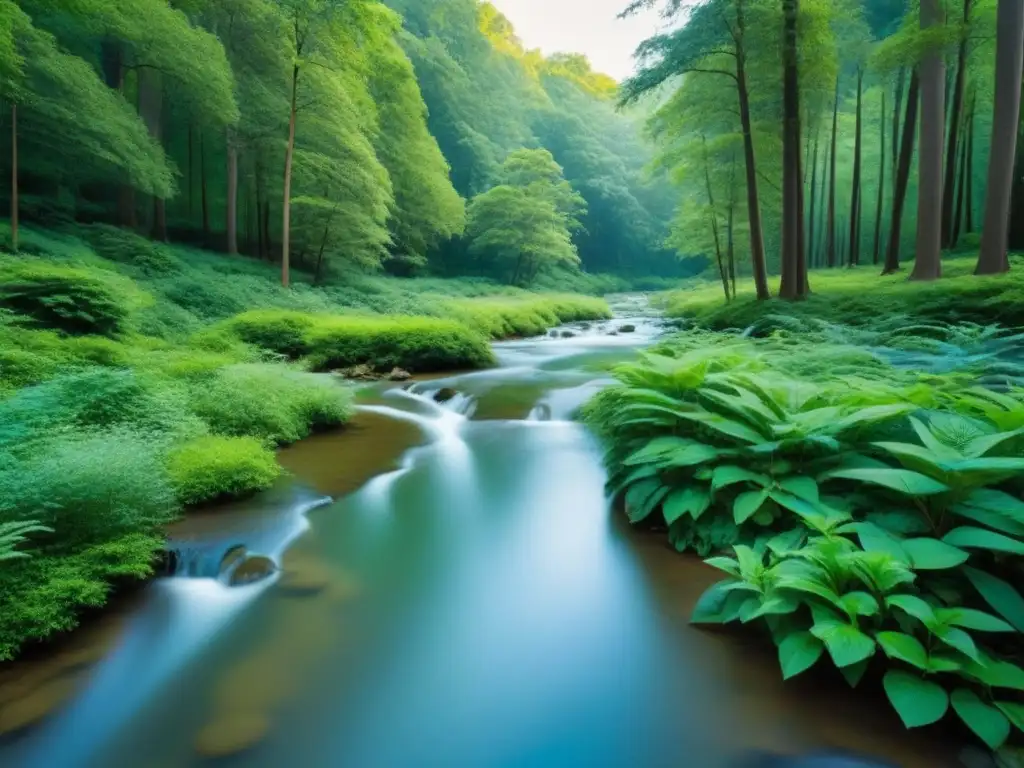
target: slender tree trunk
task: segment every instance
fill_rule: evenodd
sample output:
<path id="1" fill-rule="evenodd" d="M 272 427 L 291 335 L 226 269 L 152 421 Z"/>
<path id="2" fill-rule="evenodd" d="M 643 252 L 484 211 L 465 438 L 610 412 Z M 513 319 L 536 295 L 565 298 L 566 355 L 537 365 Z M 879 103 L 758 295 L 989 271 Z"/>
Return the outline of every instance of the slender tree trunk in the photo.
<path id="1" fill-rule="evenodd" d="M 297 63 L 293 67 L 291 93 L 288 142 L 286 149 L 284 179 L 282 232 L 282 261 L 281 265 L 282 285 L 288 288 L 290 281 L 290 266 L 289 262 L 290 242 L 290 215 L 292 168 L 295 140 L 297 109 L 297 89 L 299 74 L 299 67 Z"/>
<path id="2" fill-rule="evenodd" d="M 958 168 L 959 182 L 956 186 L 955 203 L 952 221 L 952 231 L 950 239 L 950 247 L 955 249 L 959 240 L 962 220 L 964 196 L 966 183 L 967 142 L 965 136 L 965 140 L 960 142 L 960 147 L 958 155 Z"/>
<path id="3" fill-rule="evenodd" d="M 861 198 L 861 168 L 862 146 L 862 100 L 863 70 L 858 67 L 857 80 L 857 91 L 853 177 L 852 181 L 851 196 L 849 263 L 851 267 L 859 265 Z"/>
<path id="4" fill-rule="evenodd" d="M 950 111 L 945 165 L 946 169 L 942 205 L 942 246 L 948 249 L 952 244 L 955 171 L 960 139 L 959 131 L 962 120 L 962 112 L 967 60 L 967 36 L 966 27 L 970 17 L 971 0 L 963 0 L 963 15 L 964 31 L 959 43 L 955 79 L 952 94 L 952 105 Z"/>
<path id="5" fill-rule="evenodd" d="M 210 215 L 208 193 L 208 184 L 204 134 L 200 132 L 200 160 L 201 194 L 202 222 L 204 237 L 204 244 L 209 246 L 211 236 Z"/>
<path id="6" fill-rule="evenodd" d="M 917 228 L 915 262 L 910 280 L 933 280 L 941 277 L 942 204 L 944 121 L 945 66 L 942 51 L 933 48 L 925 52 L 920 65 L 921 110 L 919 148 Z M 920 23 L 921 30 L 929 30 L 943 23 L 942 0 L 921 0 Z"/>
<path id="7" fill-rule="evenodd" d="M 918 73 L 915 68 L 911 74 L 909 85 L 907 90 L 904 123 L 900 142 L 899 161 L 894 181 L 892 208 L 892 218 L 889 231 L 889 241 L 883 270 L 883 274 L 889 274 L 900 270 L 900 245 L 903 210 L 910 173 L 916 127 L 920 81 Z"/>
<path id="8" fill-rule="evenodd" d="M 885 157 L 886 153 L 885 146 L 886 120 L 885 97 L 885 91 L 883 88 L 881 98 L 879 131 L 880 143 L 880 155 L 879 174 L 874 232 L 873 253 L 873 264 L 878 265 L 880 256 L 881 230 L 885 180 Z"/>
<path id="9" fill-rule="evenodd" d="M 836 159 L 837 125 L 837 118 L 839 95 L 839 81 L 837 77 L 832 126 L 829 183 L 827 222 L 827 266 L 831 268 L 836 266 L 836 217 L 835 204 L 836 200 L 835 189 Z"/>
<path id="10" fill-rule="evenodd" d="M 827 230 L 827 218 L 826 214 L 830 156 L 829 148 L 827 144 L 824 149 L 822 176 L 820 187 L 819 207 L 820 233 L 817 245 L 817 267 L 825 266 L 827 246 L 826 242 Z"/>
<path id="11" fill-rule="evenodd" d="M 1007 252 L 1008 228 L 1021 96 L 1022 68 L 1024 64 L 1024 0 L 999 0 L 997 8 L 996 31 L 996 60 L 992 130 L 981 246 L 975 274 L 995 274 L 1009 271 Z"/>
<path id="12" fill-rule="evenodd" d="M 19 249 L 19 171 L 18 166 L 19 162 L 18 149 L 18 127 L 17 104 L 12 102 L 11 109 L 11 195 L 10 205 L 11 239 L 12 252 L 17 253 Z"/>
<path id="13" fill-rule="evenodd" d="M 229 254 L 234 255 L 238 253 L 237 228 L 238 186 L 238 149 L 233 130 L 229 126 L 226 133 L 227 165 L 227 191 L 226 210 L 227 250 Z"/>
<path id="14" fill-rule="evenodd" d="M 263 238 L 266 249 L 266 257 L 268 261 L 272 261 L 272 244 L 270 224 L 270 202 L 265 195 L 263 205 Z"/>
<path id="15" fill-rule="evenodd" d="M 736 0 L 736 24 L 738 41 L 736 47 L 736 59 L 737 65 L 736 76 L 741 128 L 743 136 L 748 210 L 748 221 L 750 233 L 751 251 L 750 255 L 757 299 L 762 300 L 770 298 L 763 238 L 763 231 L 759 201 L 758 184 L 749 101 L 749 92 L 746 78 L 744 41 L 745 31 L 745 17 L 744 0 Z"/>
<path id="16" fill-rule="evenodd" d="M 815 128 L 811 166 L 810 193 L 810 207 L 808 219 L 808 262 L 812 268 L 816 263 L 816 241 L 815 236 L 817 185 L 817 174 L 820 131 L 820 119 Z"/>
<path id="17" fill-rule="evenodd" d="M 893 114 L 892 118 L 891 165 L 892 177 L 895 183 L 897 173 L 899 160 L 900 138 L 900 115 L 902 108 L 902 101 L 904 93 L 905 75 L 905 69 L 900 67 L 895 88 Z"/>
<path id="18" fill-rule="evenodd" d="M 975 123 L 976 89 L 972 87 L 971 105 L 968 115 L 967 140 L 967 157 L 965 201 L 966 212 L 965 217 L 965 231 L 971 234 L 974 230 L 974 220 L 973 216 L 974 204 L 973 182 L 974 178 L 974 149 Z"/>
<path id="19" fill-rule="evenodd" d="M 710 222 L 715 249 L 717 265 L 722 283 L 726 302 L 731 300 L 728 278 L 722 252 L 712 187 L 710 176 L 709 161 L 704 136 L 701 135 L 702 143 L 706 188 L 708 198 L 710 217 Z"/>
<path id="20" fill-rule="evenodd" d="M 781 277 L 779 297 L 791 300 L 803 298 L 806 294 L 806 265 L 802 258 L 800 243 L 802 228 L 801 210 L 800 127 L 800 109 L 797 55 L 797 30 L 798 0 L 783 0 L 783 128 L 783 195 Z"/>

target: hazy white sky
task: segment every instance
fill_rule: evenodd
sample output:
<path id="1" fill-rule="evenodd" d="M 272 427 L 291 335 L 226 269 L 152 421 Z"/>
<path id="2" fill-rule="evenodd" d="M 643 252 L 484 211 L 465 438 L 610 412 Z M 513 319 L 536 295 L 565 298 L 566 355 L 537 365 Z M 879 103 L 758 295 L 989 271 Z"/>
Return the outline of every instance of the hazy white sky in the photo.
<path id="1" fill-rule="evenodd" d="M 628 5 L 629 0 L 490 0 L 512 22 L 519 37 L 527 48 L 539 48 L 546 54 L 558 52 L 586 53 L 596 70 L 612 76 L 620 80 L 630 75 L 634 68 L 632 55 L 638 44 L 658 29 L 660 20 L 656 12 L 650 12 L 625 20 L 618 20 L 616 15 Z"/>

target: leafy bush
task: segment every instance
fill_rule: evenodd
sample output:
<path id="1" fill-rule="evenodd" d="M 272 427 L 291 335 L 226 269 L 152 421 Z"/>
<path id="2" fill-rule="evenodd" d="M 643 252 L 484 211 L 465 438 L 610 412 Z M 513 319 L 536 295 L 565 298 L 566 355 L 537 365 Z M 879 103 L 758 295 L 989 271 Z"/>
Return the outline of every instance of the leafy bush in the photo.
<path id="1" fill-rule="evenodd" d="M 372 318 L 332 316 L 321 319 L 310 334 L 310 363 L 315 370 L 328 370 L 368 363 L 378 370 L 389 370 L 396 366 L 415 372 L 441 371 L 485 367 L 493 362 L 493 355 L 485 338 L 456 321 L 430 318 L 405 317 Z"/>
<path id="2" fill-rule="evenodd" d="M 102 224 L 94 224 L 89 226 L 81 227 L 77 230 L 101 257 L 136 268 L 145 275 L 163 275 L 179 273 L 183 268 L 183 264 L 167 247 L 145 238 L 132 231 Z"/>
<path id="3" fill-rule="evenodd" d="M 226 323 L 226 327 L 238 336 L 244 342 L 296 359 L 309 353 L 312 349 L 307 338 L 318 320 L 314 315 L 284 310 L 253 310 L 236 316 Z"/>
<path id="4" fill-rule="evenodd" d="M 459 320 L 495 339 L 536 336 L 544 333 L 553 326 L 575 321 L 604 319 L 612 317 L 607 303 L 602 299 L 576 295 L 555 294 L 526 298 L 487 298 L 446 301 L 438 303 L 437 314 Z"/>
<path id="5" fill-rule="evenodd" d="M 272 451 L 259 440 L 249 437 L 204 436 L 173 449 L 168 456 L 168 471 L 181 504 L 192 505 L 234 497 L 242 497 L 269 487 L 282 471 Z"/>
<path id="6" fill-rule="evenodd" d="M 778 338 L 762 343 L 736 337 L 697 334 L 664 350 L 677 356 L 655 355 L 615 370 L 621 384 L 599 394 L 582 413 L 606 445 L 611 487 L 633 522 L 663 521 L 677 549 L 696 549 L 702 556 L 731 546 L 734 557 L 716 556 L 707 561 L 731 577 L 711 588 L 696 606 L 693 621 L 765 624 L 778 647 L 784 677 L 797 675 L 827 655 L 852 685 L 858 684 L 872 659 L 885 668 L 884 689 L 907 728 L 937 722 L 951 709 L 986 745 L 999 748 L 1014 727 L 1024 730 L 1024 670 L 1015 663 L 1024 629 L 1024 599 L 1013 584 L 1020 574 L 1014 557 L 1024 553 L 1024 506 L 1013 488 L 1024 480 L 1024 391 L 994 392 L 966 385 L 961 379 L 935 377 L 935 391 L 923 395 L 915 374 L 873 364 L 867 372 L 837 373 L 818 367 L 815 378 L 783 376 L 789 357 Z"/>
<path id="7" fill-rule="evenodd" d="M 191 406 L 196 414 L 205 420 L 216 434 L 232 436 L 248 436 L 277 443 L 290 443 L 305 437 L 314 429 L 343 424 L 351 416 L 351 391 L 330 378 L 267 364 L 243 364 L 224 368 L 209 380 L 204 380 L 193 388 Z"/>
<path id="8" fill-rule="evenodd" d="M 27 541 L 30 533 L 53 533 L 53 529 L 42 525 L 35 520 L 0 523 L 0 562 L 26 558 L 30 555 L 22 550 L 18 550 L 17 547 Z"/>
<path id="9" fill-rule="evenodd" d="M 74 268 L 30 262 L 22 263 L 0 263 L 0 306 L 28 319 L 41 326 L 55 329 L 71 334 L 94 334 L 114 336 L 125 330 L 132 307 L 124 296 L 119 294 L 117 286 L 93 272 Z"/>

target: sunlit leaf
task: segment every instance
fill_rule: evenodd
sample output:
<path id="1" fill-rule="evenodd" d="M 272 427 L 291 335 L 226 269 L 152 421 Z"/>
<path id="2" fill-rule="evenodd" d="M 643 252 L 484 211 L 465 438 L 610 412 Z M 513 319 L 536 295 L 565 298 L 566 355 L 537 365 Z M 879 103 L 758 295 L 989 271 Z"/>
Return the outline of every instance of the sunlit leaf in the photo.
<path id="1" fill-rule="evenodd" d="M 779 657 L 784 679 L 788 679 L 810 668 L 821 656 L 824 650 L 824 646 L 820 640 L 810 632 L 805 631 L 791 633 L 778 646 Z"/>
<path id="2" fill-rule="evenodd" d="M 949 705 L 948 695 L 944 689 L 936 683 L 899 670 L 889 670 L 882 681 L 887 695 L 906 727 L 911 728 L 927 725 L 939 721 L 945 714 Z"/>

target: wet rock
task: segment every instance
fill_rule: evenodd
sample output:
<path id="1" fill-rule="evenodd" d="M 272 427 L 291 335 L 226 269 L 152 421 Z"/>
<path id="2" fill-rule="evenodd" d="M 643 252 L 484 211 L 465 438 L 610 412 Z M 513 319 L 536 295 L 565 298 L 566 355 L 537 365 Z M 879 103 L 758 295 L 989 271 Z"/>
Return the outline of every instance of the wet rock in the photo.
<path id="1" fill-rule="evenodd" d="M 618 336 L 619 334 L 618 332 L 613 330 L 613 331 L 608 332 L 608 334 L 606 335 L 613 336 Z"/>
<path id="2" fill-rule="evenodd" d="M 231 586 L 239 586 L 253 583 L 269 577 L 276 572 L 277 566 L 271 558 L 261 555 L 248 554 L 234 569 L 231 574 L 230 582 Z"/>
<path id="3" fill-rule="evenodd" d="M 560 334 L 562 338 L 572 338 L 576 336 L 575 332 L 570 331 L 566 330 L 561 332 L 561 334 Z"/>
<path id="4" fill-rule="evenodd" d="M 558 330 L 554 329 L 553 329 L 549 331 L 548 336 L 552 337 L 553 338 L 557 338 L 559 334 Z"/>
<path id="5" fill-rule="evenodd" d="M 583 322 L 578 325 L 579 329 L 584 331 L 588 330 L 592 327 L 590 322 Z"/>
<path id="6" fill-rule="evenodd" d="M 0 735 L 18 732 L 38 724 L 66 702 L 76 690 L 76 682 L 73 677 L 61 676 L 40 683 L 17 698 L 0 705 Z"/>
<path id="7" fill-rule="evenodd" d="M 371 365 L 367 364 L 360 364 L 353 366 L 335 370 L 333 373 L 338 376 L 348 379 L 366 381 L 379 381 L 384 377 L 375 371 Z"/>
<path id="8" fill-rule="evenodd" d="M 435 402 L 441 403 L 445 403 L 453 399 L 458 393 L 455 389 L 448 387 L 443 387 L 433 394 L 433 398 Z"/>
<path id="9" fill-rule="evenodd" d="M 398 367 L 394 367 L 388 376 L 388 381 L 401 382 L 407 381 L 412 377 L 409 372 Z"/>
<path id="10" fill-rule="evenodd" d="M 243 545 L 237 545 L 232 547 L 225 553 L 220 562 L 218 571 L 220 577 L 227 577 L 235 567 L 247 556 L 248 552 L 247 548 Z"/>
<path id="11" fill-rule="evenodd" d="M 619 327 L 618 330 L 619 333 L 632 333 L 636 331 L 636 326 L 632 324 L 624 324 Z"/>
<path id="12" fill-rule="evenodd" d="M 238 754 L 251 748 L 264 738 L 270 727 L 269 719 L 263 714 L 241 712 L 215 719 L 206 725 L 198 734 L 195 744 L 196 751 L 203 756 L 213 758 L 220 758 Z"/>
<path id="13" fill-rule="evenodd" d="M 282 576 L 276 587 L 277 591 L 281 596 L 301 598 L 314 596 L 324 591 L 331 584 L 331 575 L 326 567 L 313 560 L 307 559 L 296 560 L 286 563 Z"/>

